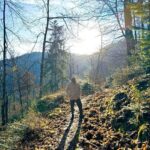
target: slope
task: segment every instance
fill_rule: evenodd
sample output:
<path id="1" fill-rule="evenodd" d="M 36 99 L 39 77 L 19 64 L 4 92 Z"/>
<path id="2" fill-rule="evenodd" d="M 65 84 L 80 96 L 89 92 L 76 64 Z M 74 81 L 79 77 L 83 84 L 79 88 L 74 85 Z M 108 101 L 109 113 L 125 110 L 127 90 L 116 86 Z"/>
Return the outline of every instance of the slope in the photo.
<path id="1" fill-rule="evenodd" d="M 78 115 L 78 109 L 76 109 L 76 113 L 75 118 L 72 122 L 70 119 L 70 112 L 69 101 L 64 97 L 64 93 L 49 95 L 38 101 L 38 103 L 31 109 L 26 117 L 19 122 L 16 122 L 7 127 L 5 131 L 1 132 L 0 143 L 0 148 L 3 149 L 7 148 L 14 149 L 29 149 L 27 150 L 34 149 L 38 150 L 57 149 L 59 150 L 64 149 L 74 149 L 76 148 L 86 150 L 88 149 L 93 150 L 100 149 L 98 150 L 131 149 L 137 149 L 148 150 L 150 147 L 150 105 L 150 79 L 149 75 L 145 76 L 141 76 L 129 81 L 126 85 L 119 86 L 114 88 L 103 89 L 103 91 L 99 91 L 92 95 L 82 98 L 82 100 L 84 107 L 84 119 L 79 122 Z"/>

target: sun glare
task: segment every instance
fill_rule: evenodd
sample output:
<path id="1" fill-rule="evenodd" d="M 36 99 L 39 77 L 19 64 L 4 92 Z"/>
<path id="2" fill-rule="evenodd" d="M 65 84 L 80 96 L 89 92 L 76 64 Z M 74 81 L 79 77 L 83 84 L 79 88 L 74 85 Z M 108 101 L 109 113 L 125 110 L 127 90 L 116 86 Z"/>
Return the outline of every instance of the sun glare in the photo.
<path id="1" fill-rule="evenodd" d="M 73 53 L 80 54 L 82 54 L 80 55 L 85 54 L 89 55 L 97 51 L 98 51 L 99 48 L 101 43 L 100 44 L 101 39 L 99 31 L 97 27 L 94 28 L 88 27 L 87 28 L 80 30 L 79 31 L 77 38 L 70 40 L 68 42 L 71 46 L 70 51 Z"/>

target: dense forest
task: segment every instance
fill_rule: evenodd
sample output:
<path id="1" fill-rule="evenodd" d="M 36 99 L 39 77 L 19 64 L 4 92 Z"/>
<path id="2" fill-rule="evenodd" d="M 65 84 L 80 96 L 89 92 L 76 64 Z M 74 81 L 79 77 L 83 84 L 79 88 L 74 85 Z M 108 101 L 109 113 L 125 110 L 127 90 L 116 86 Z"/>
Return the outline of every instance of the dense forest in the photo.
<path id="1" fill-rule="evenodd" d="M 1 0 L 0 3 L 0 150 L 73 150 L 77 149 L 86 150 L 150 150 L 150 0 L 64 0 Z M 75 107 L 74 118 L 71 119 L 70 108 L 71 102 L 66 92 L 66 88 L 74 76 L 80 86 L 81 94 L 81 100 L 83 107 L 83 118 L 79 117 L 78 112 L 79 102 Z"/>

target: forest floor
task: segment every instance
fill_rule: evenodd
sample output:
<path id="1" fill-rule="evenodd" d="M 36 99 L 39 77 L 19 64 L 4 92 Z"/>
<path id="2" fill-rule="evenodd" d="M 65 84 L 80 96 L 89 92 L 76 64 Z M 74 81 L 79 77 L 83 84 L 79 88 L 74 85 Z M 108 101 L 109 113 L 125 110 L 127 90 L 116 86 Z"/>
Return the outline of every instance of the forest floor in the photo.
<path id="1" fill-rule="evenodd" d="M 17 150 L 73 150 L 77 149 L 86 150 L 125 150 L 123 149 L 131 150 L 150 150 L 150 87 L 150 77 L 144 77 L 144 78 L 131 81 L 126 85 L 120 86 L 113 88 L 107 88 L 86 97 L 82 98 L 84 117 L 82 120 L 79 120 L 79 112 L 77 106 L 75 108 L 75 115 L 74 120 L 71 120 L 69 99 L 68 101 L 62 96 L 58 96 L 55 99 L 53 96 L 49 95 L 40 100 L 34 111 L 33 107 L 29 112 L 27 116 L 19 122 L 16 122 L 8 126 L 6 131 L 1 132 L 0 141 L 0 150 L 10 149 Z"/>
<path id="2" fill-rule="evenodd" d="M 67 149 L 69 150 L 73 150 L 77 148 L 79 138 L 81 126 L 83 120 L 80 120 L 79 117 L 79 111 L 76 105 L 75 107 L 74 118 L 72 121 L 70 111 L 70 105 L 67 99 L 63 104 L 59 105 L 59 108 L 55 108 L 58 110 L 54 110 L 53 113 L 50 114 L 50 119 L 46 114 L 44 117 L 43 124 L 42 128 L 40 125 L 37 129 L 37 127 L 32 130 L 31 129 L 25 133 L 24 137 L 20 142 L 18 146 L 18 149 L 21 149 L 19 148 L 26 150 L 30 149 L 43 150 L 56 150 L 54 149 L 61 150 Z M 82 99 L 83 109 L 84 111 L 84 107 L 87 105 L 86 103 L 89 98 L 89 96 Z M 29 122 L 31 121 L 26 121 Z"/>

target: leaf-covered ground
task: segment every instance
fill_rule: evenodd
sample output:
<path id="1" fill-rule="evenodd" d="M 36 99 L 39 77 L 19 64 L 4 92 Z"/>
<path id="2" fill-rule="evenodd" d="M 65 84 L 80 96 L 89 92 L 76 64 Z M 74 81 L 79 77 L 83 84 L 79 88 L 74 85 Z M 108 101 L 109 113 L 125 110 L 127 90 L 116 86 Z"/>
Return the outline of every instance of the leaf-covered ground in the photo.
<path id="1" fill-rule="evenodd" d="M 83 106 L 85 115 L 83 120 L 79 120 L 78 108 L 76 108 L 75 112 L 75 116 L 74 120 L 70 120 L 70 110 L 69 101 L 62 96 L 57 96 L 57 98 L 49 96 L 46 97 L 41 100 L 36 107 L 36 111 L 30 110 L 28 114 L 21 122 L 17 122 L 10 125 L 8 127 L 5 131 L 1 132 L 0 143 L 0 149 L 32 150 L 61 150 L 65 149 L 72 150 L 76 149 L 89 150 L 122 150 L 126 149 L 141 150 L 150 150 L 150 87 L 150 82 L 149 77 L 145 77 L 145 78 L 129 81 L 127 85 L 125 85 L 111 89 L 112 88 L 105 89 L 92 95 L 90 95 L 82 99 Z"/>
<path id="2" fill-rule="evenodd" d="M 78 145 L 81 149 L 88 150 L 86 149 L 93 150 L 97 149 L 104 150 L 112 150 L 133 149 L 150 150 L 150 87 L 150 78 L 146 77 L 136 81 L 129 81 L 128 84 L 121 87 L 117 87 L 113 89 L 106 89 L 102 92 L 97 93 L 88 98 L 87 103 L 84 109 L 85 115 L 84 119 L 82 124 L 80 137 Z"/>

